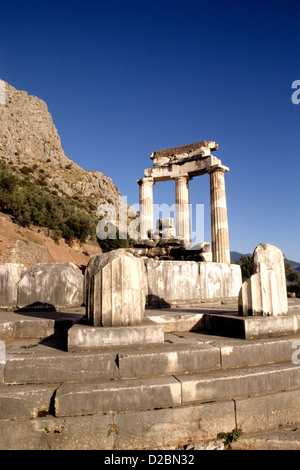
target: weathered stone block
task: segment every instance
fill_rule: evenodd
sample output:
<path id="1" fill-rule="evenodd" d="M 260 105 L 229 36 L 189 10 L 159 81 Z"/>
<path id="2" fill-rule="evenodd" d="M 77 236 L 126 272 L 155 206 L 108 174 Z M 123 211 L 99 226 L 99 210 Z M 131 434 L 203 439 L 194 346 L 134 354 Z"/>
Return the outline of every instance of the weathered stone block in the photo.
<path id="1" fill-rule="evenodd" d="M 234 298 L 238 296 L 242 283 L 240 266 L 226 263 L 218 263 L 187 261 L 162 261 L 150 260 L 144 260 L 146 268 L 147 280 L 147 301 L 149 305 L 162 304 L 167 303 L 171 304 L 178 303 L 192 303 L 196 301 L 217 299 L 222 298 Z"/>
<path id="2" fill-rule="evenodd" d="M 77 382 L 103 380 L 110 380 L 118 378 L 118 368 L 116 362 L 116 354 L 112 352 L 98 354 L 94 353 L 78 354 L 74 353 L 71 355 L 66 354 L 38 355 L 18 354 L 8 358 L 5 369 L 4 380 L 6 384 L 24 384 L 29 383 L 33 384 L 71 382 Z"/>
<path id="3" fill-rule="evenodd" d="M 115 437 L 117 449 L 145 449 L 166 448 L 166 446 L 181 446 L 187 442 L 193 442 L 204 439 L 215 439 L 219 431 L 230 432 L 235 426 L 234 401 L 221 401 L 214 403 L 207 403 L 199 405 L 152 410 L 137 412 L 117 414 L 115 417 L 115 423 L 118 430 Z"/>
<path id="4" fill-rule="evenodd" d="M 244 432 L 257 432 L 262 430 L 275 428 L 292 424 L 298 424 L 300 419 L 300 392 L 298 388 L 297 390 L 284 391 L 277 393 L 270 394 L 266 396 L 245 398 L 245 399 L 236 400 L 236 412 L 237 426 L 241 428 Z"/>
<path id="5" fill-rule="evenodd" d="M 221 345 L 220 350 L 222 369 L 256 366 L 258 365 L 285 362 L 291 361 L 291 357 L 292 345 L 295 340 L 293 336 L 289 337 L 270 338 L 262 340 L 254 340 L 248 341 L 238 344 L 233 341 L 231 345 L 229 344 Z"/>
<path id="6" fill-rule="evenodd" d="M 150 344 L 158 344 L 164 342 L 164 329 L 162 325 L 159 325 L 145 318 L 140 324 L 136 325 L 127 326 L 100 327 L 82 324 L 77 324 L 71 327 L 68 331 L 68 351 L 86 350 L 105 347 L 128 346 L 132 346 Z"/>
<path id="7" fill-rule="evenodd" d="M 275 246 L 267 244 L 260 244 L 254 251 L 254 271 L 260 274 L 262 287 L 262 291 L 270 294 L 262 297 L 263 305 L 263 311 L 270 315 L 278 315 L 287 314 L 288 310 L 287 299 L 286 279 L 283 253 Z"/>
<path id="8" fill-rule="evenodd" d="M 300 314 L 295 314 L 272 316 L 242 316 L 218 314 L 208 314 L 205 315 L 205 328 L 213 334 L 218 334 L 231 337 L 248 339 L 274 337 L 279 336 L 297 334 L 300 330 Z"/>
<path id="9" fill-rule="evenodd" d="M 220 353 L 218 348 L 207 344 L 201 344 L 176 345 L 170 344 L 166 344 L 164 348 L 152 348 L 148 351 L 132 351 L 120 353 L 118 357 L 120 376 L 122 378 L 144 377 L 162 375 L 171 375 L 175 373 L 184 373 L 197 370 L 198 371 L 217 369 L 221 368 L 220 359 Z"/>
<path id="10" fill-rule="evenodd" d="M 277 247 L 266 244 L 259 244 L 254 251 L 254 274 L 244 282 L 239 294 L 239 315 L 260 315 L 269 316 L 286 315 L 288 312 L 287 295 L 285 271 L 283 254 Z"/>
<path id="11" fill-rule="evenodd" d="M 40 263 L 28 269 L 21 278 L 18 288 L 18 307 L 24 307 L 39 302 L 60 307 L 65 307 L 78 306 L 82 305 L 83 299 L 83 290 L 84 278 L 82 273 L 78 267 L 72 263 Z"/>
<path id="12" fill-rule="evenodd" d="M 25 266 L 21 264 L 13 263 L 4 263 L 0 265 L 0 307 L 4 308 L 9 307 L 17 307 L 18 284 L 22 275 L 26 270 Z"/>
<path id="13" fill-rule="evenodd" d="M 31 418 L 35 418 L 39 416 L 48 414 L 50 405 L 51 398 L 55 390 L 55 385 L 17 385 L 13 387 L 4 385 L 0 385 L 0 420 L 11 419 Z"/>
<path id="14" fill-rule="evenodd" d="M 181 389 L 180 384 L 174 377 L 158 377 L 154 378 L 142 379 L 138 381 L 132 380 L 90 384 L 64 384 L 58 388 L 55 398 L 55 416 L 66 416 L 87 415 L 100 413 L 132 411 L 152 408 L 167 407 L 181 404 Z"/>
<path id="15" fill-rule="evenodd" d="M 287 390 L 295 389 L 299 386 L 300 368 L 292 364 L 287 363 L 247 368 L 243 368 L 220 371 L 214 371 L 201 374 L 181 375 L 176 375 L 182 386 L 182 403 L 205 402 L 213 401 L 223 399 L 232 399 L 243 398 L 253 394 L 272 393 Z"/>
<path id="16" fill-rule="evenodd" d="M 113 415 L 97 415 L 93 416 L 57 418 L 50 416 L 42 418 L 20 420 L 0 421 L 0 450 L 47 450 L 51 449 L 58 450 L 104 450 L 113 449 L 114 434 Z"/>
<path id="17" fill-rule="evenodd" d="M 198 264 L 195 262 L 173 261 L 167 261 L 145 260 L 148 287 L 147 298 L 147 302 L 151 305 L 167 303 L 177 303 L 181 301 L 200 299 L 200 282 Z"/>
<path id="18" fill-rule="evenodd" d="M 93 257 L 88 264 L 85 275 L 86 289 L 86 311 L 89 325 L 104 327 L 121 326 L 127 326 L 140 324 L 144 316 L 145 304 L 145 274 L 143 260 L 121 249 Z"/>
<path id="19" fill-rule="evenodd" d="M 221 298 L 234 298 L 238 297 L 241 285 L 242 285 L 241 271 L 240 266 L 233 264 L 222 263 L 200 262 L 199 265 L 201 293 L 201 300 L 211 300 Z"/>

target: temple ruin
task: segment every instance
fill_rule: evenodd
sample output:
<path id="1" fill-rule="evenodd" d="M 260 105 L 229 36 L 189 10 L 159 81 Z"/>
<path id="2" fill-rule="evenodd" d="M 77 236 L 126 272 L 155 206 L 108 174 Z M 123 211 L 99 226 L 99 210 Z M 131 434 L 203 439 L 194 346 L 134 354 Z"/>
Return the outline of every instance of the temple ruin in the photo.
<path id="1" fill-rule="evenodd" d="M 175 201 L 176 205 L 175 226 L 176 238 L 184 240 L 188 244 L 191 240 L 191 235 L 189 201 L 189 181 L 195 177 L 208 173 L 210 177 L 211 224 L 212 261 L 218 263 L 230 263 L 230 255 L 226 198 L 224 174 L 230 169 L 221 163 L 211 152 L 217 150 L 218 146 L 215 142 L 207 141 L 201 141 L 191 144 L 157 151 L 152 153 L 153 167 L 145 170 L 143 179 L 137 180 L 140 188 L 139 200 L 140 208 L 140 227 L 141 239 L 148 239 L 153 227 L 153 185 L 157 182 L 175 180 Z"/>

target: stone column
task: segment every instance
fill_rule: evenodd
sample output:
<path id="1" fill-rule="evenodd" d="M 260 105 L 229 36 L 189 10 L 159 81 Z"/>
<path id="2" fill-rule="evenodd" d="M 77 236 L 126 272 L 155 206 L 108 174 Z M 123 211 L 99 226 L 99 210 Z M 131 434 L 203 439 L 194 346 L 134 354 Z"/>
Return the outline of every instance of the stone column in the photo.
<path id="1" fill-rule="evenodd" d="M 85 272 L 86 300 L 86 315 L 89 325 L 100 327 L 107 327 L 128 326 L 140 324 L 143 320 L 146 300 L 145 293 L 145 269 L 143 259 L 134 256 L 123 249 L 118 249 L 91 258 Z"/>
<path id="2" fill-rule="evenodd" d="M 224 172 L 229 170 L 225 167 L 217 167 L 210 171 L 210 187 L 211 209 L 211 234 L 212 250 L 213 262 L 224 263 L 230 263 L 230 255 L 229 240 L 228 227 L 227 210 L 225 186 Z"/>
<path id="3" fill-rule="evenodd" d="M 190 243 L 190 236 L 191 231 L 190 226 L 190 218 L 189 195 L 189 180 L 191 179 L 188 174 L 186 174 L 179 177 L 175 178 L 175 191 L 176 213 L 176 238 L 183 239 L 186 243 Z"/>
<path id="4" fill-rule="evenodd" d="M 139 200 L 140 214 L 140 238 L 145 239 L 149 238 L 149 230 L 153 230 L 153 189 L 154 179 L 151 177 L 144 177 L 138 181 L 140 188 Z"/>

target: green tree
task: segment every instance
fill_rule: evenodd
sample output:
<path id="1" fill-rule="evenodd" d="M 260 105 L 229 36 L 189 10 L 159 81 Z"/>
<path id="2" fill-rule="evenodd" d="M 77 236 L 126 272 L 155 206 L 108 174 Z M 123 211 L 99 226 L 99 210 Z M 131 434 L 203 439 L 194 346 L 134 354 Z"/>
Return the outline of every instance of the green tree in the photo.
<path id="1" fill-rule="evenodd" d="M 75 238 L 84 243 L 88 237 L 96 240 L 96 229 L 97 219 L 87 212 L 84 206 L 71 198 L 59 196 L 46 187 L 41 186 L 29 181 L 23 179 L 18 176 L 11 173 L 2 165 L 0 168 L 0 210 L 13 216 L 15 222 L 23 226 L 35 225 L 48 228 L 52 231 L 54 239 L 57 241 L 62 236 L 70 245 Z"/>
<path id="2" fill-rule="evenodd" d="M 116 231 L 116 238 L 109 238 L 101 239 L 97 238 L 98 243 L 101 248 L 103 252 L 107 252 L 121 248 L 127 248 L 129 245 L 129 239 L 120 239 L 119 236 L 119 232 L 117 228 Z"/>
<path id="3" fill-rule="evenodd" d="M 285 259 L 284 258 L 285 264 L 285 268 L 287 284 L 287 291 L 295 293 L 297 297 L 300 297 L 300 273 L 293 268 L 292 263 L 292 262 Z"/>
<path id="4" fill-rule="evenodd" d="M 243 255 L 237 263 L 238 264 L 241 266 L 242 277 L 243 283 L 246 279 L 250 278 L 253 273 L 254 264 L 253 259 L 253 255 Z"/>

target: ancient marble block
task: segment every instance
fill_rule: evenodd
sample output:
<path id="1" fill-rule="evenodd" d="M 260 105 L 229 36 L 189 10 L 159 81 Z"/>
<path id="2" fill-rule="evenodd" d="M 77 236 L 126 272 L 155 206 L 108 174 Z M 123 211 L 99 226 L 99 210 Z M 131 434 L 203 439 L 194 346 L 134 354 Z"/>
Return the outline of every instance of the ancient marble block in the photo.
<path id="1" fill-rule="evenodd" d="M 239 296 L 239 315 L 258 315 L 271 316 L 284 315 L 288 313 L 286 281 L 284 259 L 282 252 L 275 246 L 267 244 L 259 244 L 254 251 L 254 274 L 247 280 L 243 284 Z"/>
<path id="2" fill-rule="evenodd" d="M 191 261 L 176 261 L 143 259 L 146 267 L 147 291 L 147 301 L 149 305 L 181 304 L 182 303 L 187 304 L 207 300 L 227 298 L 237 298 L 242 284 L 240 266 L 226 263 L 199 262 Z"/>
<path id="3" fill-rule="evenodd" d="M 198 262 L 200 277 L 200 293 L 202 300 L 209 300 L 227 298 L 237 298 L 242 284 L 241 270 L 239 266 L 234 264 L 207 262 Z"/>
<path id="4" fill-rule="evenodd" d="M 243 282 L 239 295 L 239 314 L 244 316 L 251 315 L 263 315 L 262 310 L 262 292 L 261 281 L 259 273 L 254 273 L 250 278 Z"/>
<path id="5" fill-rule="evenodd" d="M 13 263 L 4 263 L 0 265 L 0 307 L 4 308 L 9 307 L 16 307 L 17 305 L 18 284 L 22 275 L 26 270 L 25 266 L 21 264 Z"/>
<path id="6" fill-rule="evenodd" d="M 134 256 L 122 249 L 118 249 L 104 254 L 93 257 L 88 264 L 85 275 L 86 291 L 86 311 L 88 323 L 93 326 L 110 327 L 128 326 L 140 324 L 143 318 L 145 309 L 145 270 L 143 260 Z"/>
<path id="7" fill-rule="evenodd" d="M 69 307 L 82 305 L 83 301 L 83 294 L 84 278 L 80 269 L 74 263 L 40 263 L 28 269 L 23 275 L 19 283 L 18 290 L 18 307 L 24 307 L 39 302 L 46 304 L 50 304 L 59 307 Z"/>

